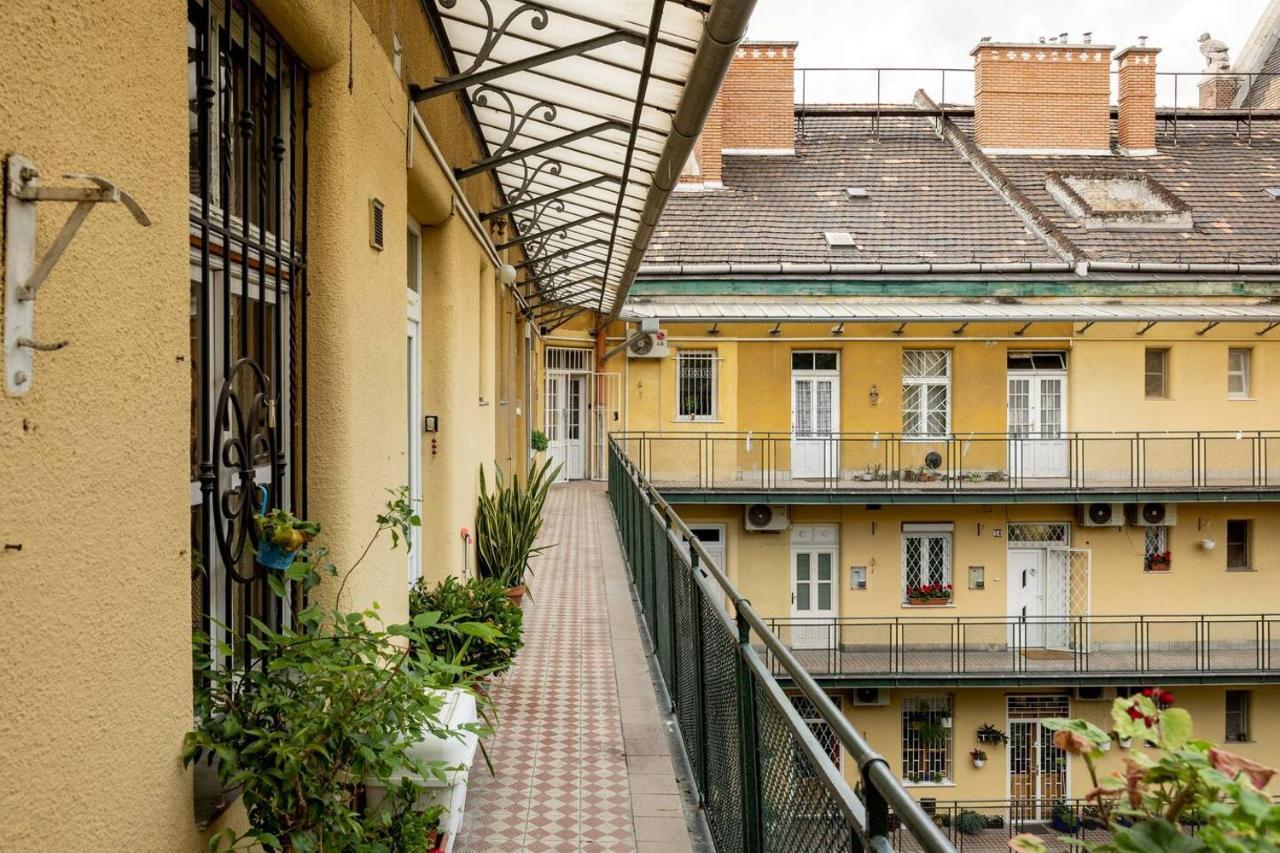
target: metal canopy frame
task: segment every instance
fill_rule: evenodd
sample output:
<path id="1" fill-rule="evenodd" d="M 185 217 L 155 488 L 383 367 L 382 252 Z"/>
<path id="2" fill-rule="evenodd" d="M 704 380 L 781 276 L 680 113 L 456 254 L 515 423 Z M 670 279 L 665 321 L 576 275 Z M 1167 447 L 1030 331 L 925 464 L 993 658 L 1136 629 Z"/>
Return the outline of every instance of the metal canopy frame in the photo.
<path id="1" fill-rule="evenodd" d="M 482 220 L 507 219 L 511 237 L 496 248 L 522 247 L 528 315 L 548 317 L 557 325 L 588 307 L 601 312 L 615 310 L 635 274 L 627 260 L 643 249 L 652 229 L 642 227 L 643 215 L 654 194 L 665 192 L 653 179 L 670 150 L 670 136 L 706 33 L 711 4 L 684 0 L 459 0 L 421 0 L 446 57 L 447 74 L 410 90 L 416 102 L 453 94 L 461 99 L 483 150 L 479 160 L 454 168 L 458 180 L 487 173 L 497 182 L 503 200 L 494 209 L 480 214 Z M 591 275 L 571 280 L 565 274 L 589 268 Z"/>

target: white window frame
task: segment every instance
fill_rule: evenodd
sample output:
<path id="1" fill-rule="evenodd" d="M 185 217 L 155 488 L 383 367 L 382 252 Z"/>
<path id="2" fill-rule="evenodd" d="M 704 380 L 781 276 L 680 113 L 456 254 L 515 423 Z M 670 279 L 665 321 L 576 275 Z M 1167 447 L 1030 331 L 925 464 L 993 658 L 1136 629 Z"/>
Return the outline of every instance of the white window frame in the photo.
<path id="1" fill-rule="evenodd" d="M 946 349 L 906 348 L 903 352 L 902 379 L 903 389 L 902 415 L 903 435 L 906 439 L 935 440 L 950 435 L 952 424 L 952 352 Z M 908 376 L 906 363 L 909 353 L 940 353 L 944 358 L 945 376 Z M 928 389 L 932 387 L 941 387 L 945 389 L 945 404 L 942 410 L 944 418 L 944 431 L 940 434 L 929 431 L 928 427 L 931 414 L 936 411 L 929 406 Z M 908 431 L 906 422 L 908 409 L 907 400 L 911 388 L 919 388 L 920 415 L 917 422 L 920 427 L 914 431 Z"/>
<path id="2" fill-rule="evenodd" d="M 1143 351 L 1144 357 L 1143 368 L 1143 381 L 1144 399 L 1151 400 L 1170 400 L 1171 351 L 1170 347 L 1146 347 Z M 1160 386 L 1159 394 L 1154 395 L 1149 392 L 1147 386 L 1148 377 L 1158 375 L 1150 370 L 1147 363 L 1148 357 L 1153 352 L 1161 353 Z"/>
<path id="3" fill-rule="evenodd" d="M 715 422 L 718 418 L 718 373 L 719 361 L 718 350 L 711 348 L 691 348 L 678 348 L 675 361 L 676 379 L 675 385 L 676 403 L 676 415 L 675 420 L 685 422 Z M 683 386 L 682 363 L 687 358 L 691 361 L 708 361 L 710 372 L 710 414 L 687 414 L 683 410 L 685 396 Z"/>
<path id="4" fill-rule="evenodd" d="M 1232 399 L 1249 399 L 1252 385 L 1251 381 L 1252 365 L 1252 349 L 1247 347 L 1230 347 L 1228 351 L 1227 376 L 1227 398 Z M 1238 368 L 1234 363 L 1236 356 L 1242 356 L 1241 364 Z M 1241 387 L 1237 389 L 1232 388 L 1233 380 L 1238 380 Z"/>
<path id="5" fill-rule="evenodd" d="M 954 525 L 950 523 L 904 523 L 901 532 L 901 595 L 903 604 L 907 603 L 908 571 L 907 549 L 909 540 L 917 539 L 921 540 L 921 570 L 927 569 L 929 557 L 934 548 L 942 548 L 946 558 L 943 569 L 944 578 L 938 582 L 930 578 L 926 582 L 935 583 L 952 584 L 954 602 L 954 543 L 953 539 Z M 922 574 L 920 582 L 925 584 L 926 580 Z"/>
<path id="6" fill-rule="evenodd" d="M 1148 526 L 1143 528 L 1143 572 L 1150 572 L 1148 566 L 1152 555 L 1170 551 L 1169 540 L 1169 526 Z M 1153 545 L 1149 538 L 1155 536 L 1158 541 Z"/>
<path id="7" fill-rule="evenodd" d="M 902 746 L 901 763 L 901 777 L 904 784 L 910 786 L 953 785 L 955 772 L 954 749 L 955 736 L 954 729 L 955 701 L 953 696 L 948 694 L 923 694 L 903 697 L 901 705 Z M 943 754 L 945 769 L 943 773 L 943 779 L 939 782 L 923 779 L 913 781 L 909 779 L 910 774 L 908 757 L 916 751 L 910 747 L 910 737 L 906 736 L 911 713 L 924 713 L 938 716 L 940 723 L 946 729 L 945 744 L 940 747 L 924 747 L 931 752 L 940 750 Z M 941 719 L 949 719 L 953 721 L 949 727 Z"/>

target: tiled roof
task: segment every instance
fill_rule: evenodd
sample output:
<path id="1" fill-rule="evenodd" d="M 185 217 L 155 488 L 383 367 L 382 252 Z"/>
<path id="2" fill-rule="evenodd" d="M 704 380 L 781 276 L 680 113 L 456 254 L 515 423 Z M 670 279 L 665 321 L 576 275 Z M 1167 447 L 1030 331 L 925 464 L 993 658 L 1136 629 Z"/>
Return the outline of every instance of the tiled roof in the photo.
<path id="1" fill-rule="evenodd" d="M 1028 229 L 1009 203 L 921 117 L 882 118 L 879 139 L 872 138 L 867 116 L 808 117 L 795 157 L 725 156 L 724 189 L 677 193 L 672 198 L 646 255 L 645 265 L 735 263 L 960 263 L 1053 262 L 1062 260 Z M 1036 155 L 992 156 L 996 166 L 1092 261 L 1280 264 L 1280 203 L 1263 190 L 1280 185 L 1280 124 L 1255 120 L 1249 140 L 1234 121 L 1182 121 L 1175 142 L 1161 130 L 1157 156 L 1133 158 Z M 1100 231 L 1083 229 L 1045 190 L 1046 171 L 1088 171 L 1102 168 L 1144 171 L 1191 206 L 1195 227 L 1185 232 Z M 854 249 L 828 248 L 821 232 L 847 229 L 858 246 Z M 844 190 L 853 185 L 867 188 L 869 198 L 849 199 Z M 968 134 L 970 120 L 959 118 L 956 126 Z"/>

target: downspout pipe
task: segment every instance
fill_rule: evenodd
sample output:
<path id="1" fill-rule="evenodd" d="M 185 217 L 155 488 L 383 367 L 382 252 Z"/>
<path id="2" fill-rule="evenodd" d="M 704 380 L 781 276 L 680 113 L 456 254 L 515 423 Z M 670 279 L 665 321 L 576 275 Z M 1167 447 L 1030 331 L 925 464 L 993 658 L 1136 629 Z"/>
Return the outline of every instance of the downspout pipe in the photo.
<path id="1" fill-rule="evenodd" d="M 653 232 L 680 177 L 711 110 L 739 43 L 745 34 L 756 0 L 714 0 L 704 23 L 704 28 L 671 129 L 652 179 L 650 190 L 609 313 L 600 324 L 602 328 L 617 318 L 640 266 Z"/>

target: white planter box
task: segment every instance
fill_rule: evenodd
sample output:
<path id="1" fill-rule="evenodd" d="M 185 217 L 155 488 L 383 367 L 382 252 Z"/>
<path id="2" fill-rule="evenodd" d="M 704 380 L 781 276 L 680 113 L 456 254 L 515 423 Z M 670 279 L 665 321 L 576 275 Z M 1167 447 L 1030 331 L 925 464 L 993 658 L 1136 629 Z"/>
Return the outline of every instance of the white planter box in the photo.
<path id="1" fill-rule="evenodd" d="M 408 752 L 423 762 L 437 761 L 454 770 L 446 770 L 446 782 L 431 776 L 424 778 L 408 771 L 397 774 L 389 781 L 395 785 L 407 777 L 427 789 L 415 805 L 415 809 L 422 810 L 439 803 L 447 809 L 441 819 L 440 831 L 445 835 L 445 852 L 451 851 L 462 824 L 469 773 L 478 747 L 478 737 L 472 732 L 460 732 L 455 737 L 441 737 L 428 733 Z M 446 699 L 439 722 L 444 727 L 455 730 L 466 724 L 479 722 L 475 694 L 464 690 L 445 691 Z M 366 780 L 370 808 L 376 807 L 385 797 L 386 787 L 378 780 Z"/>

